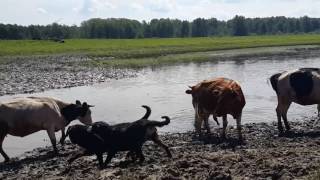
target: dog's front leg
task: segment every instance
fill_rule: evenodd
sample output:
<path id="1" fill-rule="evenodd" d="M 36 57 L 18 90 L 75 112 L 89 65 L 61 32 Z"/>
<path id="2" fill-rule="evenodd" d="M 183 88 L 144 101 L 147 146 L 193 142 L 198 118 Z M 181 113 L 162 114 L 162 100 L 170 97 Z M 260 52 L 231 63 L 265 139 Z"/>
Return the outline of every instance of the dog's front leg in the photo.
<path id="1" fill-rule="evenodd" d="M 109 151 L 106 159 L 104 165 L 106 168 L 107 164 L 109 164 L 110 163 L 112 158 L 114 157 L 116 153 L 113 151 Z"/>
<path id="2" fill-rule="evenodd" d="M 99 168 L 102 169 L 103 169 L 104 165 L 103 167 L 103 155 L 104 154 L 100 153 L 95 154 L 97 155 L 97 159 L 99 163 Z"/>
<path id="3" fill-rule="evenodd" d="M 141 164 L 144 162 L 145 158 L 142 151 L 142 149 L 140 146 L 139 150 L 138 148 L 136 152 L 140 159 L 139 162 Z"/>
<path id="4" fill-rule="evenodd" d="M 136 157 L 137 159 L 135 152 L 133 151 L 129 151 L 126 156 L 126 160 L 128 160 L 130 157 L 132 162 L 136 161 Z"/>

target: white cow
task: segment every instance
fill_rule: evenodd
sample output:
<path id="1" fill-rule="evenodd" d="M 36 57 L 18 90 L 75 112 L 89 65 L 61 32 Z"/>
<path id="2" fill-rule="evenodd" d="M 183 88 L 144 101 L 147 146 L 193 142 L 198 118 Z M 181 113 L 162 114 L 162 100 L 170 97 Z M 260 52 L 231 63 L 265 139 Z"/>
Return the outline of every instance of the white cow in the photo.
<path id="1" fill-rule="evenodd" d="M 25 98 L 16 98 L 8 102 L 4 103 L 0 103 L 0 153 L 5 158 L 5 162 L 9 161 L 9 157 L 3 150 L 2 146 L 4 138 L 8 134 L 15 136 L 23 137 L 38 131 L 42 130 L 46 130 L 48 134 L 52 144 L 55 152 L 57 153 L 55 132 L 61 130 L 62 134 L 60 141 L 63 145 L 65 138 L 65 128 L 72 120 L 79 119 L 83 123 L 88 125 L 92 124 L 91 113 L 89 107 L 93 107 L 85 102 L 82 104 L 77 99 L 76 104 L 67 103 L 53 98 L 47 97 L 27 97 Z"/>
<path id="2" fill-rule="evenodd" d="M 281 118 L 283 119 L 285 126 L 287 131 L 291 129 L 287 120 L 287 112 L 292 102 L 302 105 L 307 105 L 318 104 L 318 115 L 320 118 L 320 69 L 316 68 L 302 68 L 294 70 L 275 74 L 270 77 L 270 81 L 273 89 L 277 92 L 278 104 L 276 110 L 278 122 L 278 129 L 280 134 L 283 133 L 283 128 Z"/>

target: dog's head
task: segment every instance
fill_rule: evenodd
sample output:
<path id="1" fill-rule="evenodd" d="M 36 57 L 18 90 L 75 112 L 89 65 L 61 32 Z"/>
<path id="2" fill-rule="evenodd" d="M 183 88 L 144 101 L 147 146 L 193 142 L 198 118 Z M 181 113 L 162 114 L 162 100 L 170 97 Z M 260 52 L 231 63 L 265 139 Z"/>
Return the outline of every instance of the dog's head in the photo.
<path id="1" fill-rule="evenodd" d="M 98 121 L 99 122 L 94 122 L 91 127 L 91 132 L 96 134 L 103 138 L 103 139 L 107 139 L 109 138 L 112 131 L 112 130 L 111 126 L 107 123 L 106 122 Z"/>

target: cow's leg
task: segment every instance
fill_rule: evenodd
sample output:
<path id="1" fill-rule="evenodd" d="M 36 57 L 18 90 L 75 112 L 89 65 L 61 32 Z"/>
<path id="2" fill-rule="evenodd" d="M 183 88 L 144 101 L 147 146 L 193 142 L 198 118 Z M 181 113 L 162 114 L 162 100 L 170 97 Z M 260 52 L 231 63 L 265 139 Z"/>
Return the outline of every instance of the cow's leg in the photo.
<path id="1" fill-rule="evenodd" d="M 237 128 L 239 141 L 242 141 L 242 137 L 241 126 L 241 122 L 242 112 L 241 112 L 236 119 Z"/>
<path id="2" fill-rule="evenodd" d="M 55 153 L 57 154 L 58 152 L 56 145 L 56 140 L 54 128 L 49 128 L 47 131 L 49 137 L 53 147 Z"/>
<path id="3" fill-rule="evenodd" d="M 227 119 L 227 115 L 223 115 L 223 122 L 222 137 L 224 139 L 226 139 L 226 129 L 228 124 Z"/>
<path id="4" fill-rule="evenodd" d="M 289 124 L 287 120 L 287 113 L 288 109 L 290 106 L 291 102 L 283 99 L 282 98 L 278 98 L 278 104 L 276 109 L 278 121 L 278 129 L 280 134 L 283 133 L 283 127 L 281 122 L 281 118 L 282 118 L 286 127 L 286 130 L 290 130 L 290 128 Z"/>
<path id="5" fill-rule="evenodd" d="M 282 109 L 284 108 L 282 108 L 283 104 L 282 106 L 279 96 L 278 98 L 278 104 L 276 108 L 277 117 L 278 123 L 278 130 L 280 134 L 283 133 L 283 128 L 281 120 Z"/>
<path id="6" fill-rule="evenodd" d="M 9 162 L 10 158 L 8 156 L 4 151 L 2 146 L 3 144 L 4 139 L 7 134 L 7 125 L 5 125 L 1 127 L 0 130 L 0 152 L 2 156 L 3 156 L 5 160 L 4 162 Z M 2 123 L 1 124 L 2 126 Z"/>
<path id="7" fill-rule="evenodd" d="M 209 120 L 209 114 L 205 114 L 204 116 L 203 114 L 204 125 L 206 129 L 208 134 L 212 133 L 211 132 L 209 124 L 208 120 L 209 122 L 208 118 Z"/>
<path id="8" fill-rule="evenodd" d="M 280 106 L 278 105 L 276 109 L 278 124 L 278 130 L 280 134 L 283 133 L 283 128 L 281 120 L 281 113 L 278 107 Z"/>
<path id="9" fill-rule="evenodd" d="M 65 129 L 66 128 L 62 128 L 61 131 L 61 137 L 60 142 L 63 146 L 64 144 L 64 142 L 66 138 Z"/>
<path id="10" fill-rule="evenodd" d="M 168 147 L 169 146 L 167 146 L 164 144 L 163 143 L 159 138 L 158 134 L 156 133 L 155 133 L 152 138 L 152 141 L 164 149 L 165 149 L 166 152 L 169 158 L 170 157 L 171 159 L 172 155 Z"/>
<path id="11" fill-rule="evenodd" d="M 218 126 L 220 126 L 219 122 L 216 116 L 213 116 L 213 120 L 215 121 Z"/>
<path id="12" fill-rule="evenodd" d="M 318 122 L 320 118 L 320 104 L 318 104 L 317 107 L 318 113 L 318 117 L 314 122 L 313 126 L 317 126 L 316 125 Z"/>
<path id="13" fill-rule="evenodd" d="M 198 113 L 195 113 L 195 120 L 194 124 L 196 132 L 197 133 L 200 135 L 201 133 L 202 119 L 202 117 L 198 117 L 200 116 L 196 114 Z"/>
<path id="14" fill-rule="evenodd" d="M 286 103 L 284 107 L 282 108 L 284 108 L 282 112 L 282 118 L 283 118 L 286 129 L 288 132 L 290 130 L 290 126 L 287 119 L 287 113 L 289 108 L 291 104 L 291 102 L 287 103 Z"/>

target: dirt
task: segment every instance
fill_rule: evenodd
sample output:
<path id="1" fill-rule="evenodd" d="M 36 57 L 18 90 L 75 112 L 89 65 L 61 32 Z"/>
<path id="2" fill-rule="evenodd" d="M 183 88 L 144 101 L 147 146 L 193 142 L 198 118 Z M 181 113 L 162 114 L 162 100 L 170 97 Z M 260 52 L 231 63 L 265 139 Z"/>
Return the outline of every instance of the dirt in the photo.
<path id="1" fill-rule="evenodd" d="M 291 122 L 292 130 L 279 138 L 277 131 L 276 123 L 270 124 L 264 123 L 243 125 L 243 130 L 245 139 L 242 143 L 238 141 L 236 130 L 231 126 L 228 130 L 228 135 L 227 139 L 220 139 L 218 132 L 222 130 L 219 128 L 215 129 L 214 133 L 199 138 L 192 132 L 168 134 L 161 135 L 161 139 L 169 146 L 174 157 L 171 159 L 167 157 L 165 151 L 157 146 L 152 142 L 148 142 L 144 145 L 143 149 L 146 159 L 142 164 L 135 162 L 130 162 L 125 159 L 125 152 L 119 153 L 105 169 L 100 170 L 95 156 L 82 157 L 70 164 L 66 160 L 79 150 L 78 147 L 67 142 L 63 147 L 59 146 L 59 155 L 55 156 L 52 152 L 52 147 L 40 148 L 28 152 L 8 163 L 0 163 L 0 179 L 111 179 L 309 179 L 320 169 L 320 127 L 313 127 L 314 117 L 310 120 L 304 120 Z"/>
<path id="2" fill-rule="evenodd" d="M 50 56 L 15 57 L 11 57 L 3 60 L 0 64 L 0 96 L 5 95 L 40 92 L 51 89 L 67 88 L 71 87 L 88 85 L 103 82 L 109 79 L 116 79 L 136 76 L 137 71 L 132 69 L 120 69 L 104 68 L 84 66 L 81 62 L 90 61 L 90 58 L 82 55 L 52 55 Z"/>
<path id="3" fill-rule="evenodd" d="M 147 142 L 143 149 L 146 159 L 142 164 L 136 162 L 128 163 L 125 158 L 125 152 L 118 154 L 107 168 L 100 171 L 95 156 L 83 157 L 70 164 L 66 161 L 80 149 L 68 142 L 63 146 L 59 145 L 59 156 L 52 154 L 52 147 L 38 148 L 24 154 L 7 163 L 0 163 L 0 179 L 135 179 L 239 179 L 309 179 L 314 176 L 320 178 L 320 127 L 313 127 L 314 118 L 291 122 L 292 131 L 279 138 L 277 130 L 276 123 L 269 124 L 263 123 L 242 125 L 245 139 L 243 143 L 238 142 L 236 130 L 229 126 L 227 139 L 220 139 L 218 132 L 222 129 L 216 129 L 215 133 L 199 138 L 192 132 L 165 134 L 160 137 L 169 146 L 173 155 L 172 159 L 168 158 L 163 150 L 151 142 Z M 137 70 L 95 68 L 82 66 L 78 62 L 91 60 L 83 56 L 62 56 L 17 57 L 1 63 L 0 68 L 0 95 L 37 92 L 51 89 L 85 85 L 102 82 L 112 78 L 118 78 L 136 76 Z M 285 55 L 303 56 L 312 54 L 318 57 L 319 49 L 298 49 L 292 54 Z M 240 54 L 238 58 L 244 58 Z M 268 54 L 268 58 L 273 57 Z"/>

